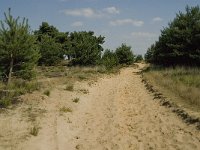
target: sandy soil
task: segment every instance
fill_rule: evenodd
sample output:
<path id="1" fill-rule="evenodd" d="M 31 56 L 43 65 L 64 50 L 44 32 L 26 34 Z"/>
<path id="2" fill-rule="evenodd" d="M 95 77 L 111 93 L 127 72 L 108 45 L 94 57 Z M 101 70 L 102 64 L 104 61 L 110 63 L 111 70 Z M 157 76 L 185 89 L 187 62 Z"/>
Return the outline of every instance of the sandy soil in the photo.
<path id="1" fill-rule="evenodd" d="M 86 82 L 76 83 L 74 92 L 66 91 L 64 85 L 59 85 L 52 89 L 50 97 L 42 96 L 34 97 L 34 94 L 27 97 L 27 101 L 20 107 L 0 114 L 0 150 L 74 150 L 78 149 L 83 150 L 156 150 L 164 149 L 169 150 L 200 150 L 200 132 L 193 127 L 186 124 L 167 108 L 160 106 L 158 102 L 153 100 L 153 96 L 147 91 L 141 81 L 140 75 L 138 74 L 139 70 L 142 66 L 138 68 L 126 68 L 121 70 L 120 74 L 105 77 L 100 79 L 91 85 L 90 81 Z M 37 136 L 29 135 L 30 127 L 36 125 L 40 128 Z M 62 108 L 70 108 L 73 112 L 67 112 Z M 75 98 L 79 98 L 78 104 L 71 100 Z"/>

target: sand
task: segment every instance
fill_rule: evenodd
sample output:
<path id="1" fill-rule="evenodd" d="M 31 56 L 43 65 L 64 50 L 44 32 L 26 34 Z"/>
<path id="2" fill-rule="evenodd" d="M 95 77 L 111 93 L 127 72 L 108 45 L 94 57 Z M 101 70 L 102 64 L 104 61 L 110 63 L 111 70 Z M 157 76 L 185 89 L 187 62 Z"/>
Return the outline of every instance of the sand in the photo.
<path id="1" fill-rule="evenodd" d="M 171 112 L 168 108 L 161 106 L 145 88 L 138 73 L 143 66 L 141 64 L 138 69 L 131 67 L 122 69 L 119 74 L 106 76 L 99 79 L 91 85 L 89 81 L 81 82 L 77 82 L 75 86 L 75 90 L 71 92 L 64 89 L 65 85 L 58 85 L 53 88 L 49 97 L 44 97 L 36 104 L 31 105 L 39 110 L 46 110 L 42 115 L 37 114 L 37 118 L 35 122 L 39 127 L 39 132 L 37 136 L 33 136 L 29 134 L 29 129 L 34 123 L 27 120 L 26 115 L 23 116 L 25 108 L 28 104 L 24 104 L 19 108 L 0 114 L 0 149 L 5 150 L 77 150 L 150 150 L 180 150 L 200 150 L 200 132 L 194 126 L 185 124 L 175 113 Z M 73 112 L 66 112 L 61 108 L 70 108 Z M 75 103 L 71 100 L 75 98 L 79 98 L 79 102 Z M 89 91 L 84 94 L 83 89 Z"/>

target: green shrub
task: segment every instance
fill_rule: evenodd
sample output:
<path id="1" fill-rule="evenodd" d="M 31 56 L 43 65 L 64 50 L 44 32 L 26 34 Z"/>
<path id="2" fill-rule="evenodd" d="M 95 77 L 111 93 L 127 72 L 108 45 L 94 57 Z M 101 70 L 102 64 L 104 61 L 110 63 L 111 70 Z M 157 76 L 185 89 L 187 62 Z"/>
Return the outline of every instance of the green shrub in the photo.
<path id="1" fill-rule="evenodd" d="M 39 82 L 33 81 L 26 81 L 22 79 L 13 79 L 13 81 L 8 85 L 1 85 L 0 103 L 0 107 L 4 107 L 4 108 L 15 102 L 16 102 L 17 98 L 18 97 L 23 94 L 28 93 L 30 93 L 36 90 L 39 90 L 41 88 L 41 84 L 37 83 Z"/>
<path id="2" fill-rule="evenodd" d="M 109 70 L 115 67 L 119 64 L 118 59 L 116 53 L 113 52 L 107 49 L 104 53 L 102 57 L 102 64 L 107 68 L 105 69 Z"/>
<path id="3" fill-rule="evenodd" d="M 132 50 L 131 52 L 131 47 L 126 45 L 127 44 L 122 44 L 121 46 L 117 48 L 115 53 L 116 53 L 119 63 L 120 64 L 124 64 L 131 65 L 129 64 L 133 63 L 134 59 L 134 56 Z"/>
<path id="4" fill-rule="evenodd" d="M 0 108 L 5 108 L 9 106 L 10 104 L 11 106 L 12 100 L 11 99 L 4 97 L 6 98 L 1 98 L 0 101 Z"/>
<path id="5" fill-rule="evenodd" d="M 143 56 L 141 55 L 137 55 L 135 58 L 135 62 L 139 62 L 143 61 Z"/>

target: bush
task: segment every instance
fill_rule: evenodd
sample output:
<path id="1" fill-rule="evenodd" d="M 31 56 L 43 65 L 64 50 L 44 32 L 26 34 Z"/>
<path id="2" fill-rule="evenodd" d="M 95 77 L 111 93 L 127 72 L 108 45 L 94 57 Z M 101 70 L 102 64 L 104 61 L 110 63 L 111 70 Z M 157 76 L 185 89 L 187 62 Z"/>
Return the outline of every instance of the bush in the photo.
<path id="1" fill-rule="evenodd" d="M 12 100 L 10 98 L 6 97 L 2 98 L 0 100 L 0 108 L 5 108 L 9 106 L 10 104 L 11 106 Z"/>
<path id="2" fill-rule="evenodd" d="M 135 62 L 139 62 L 143 61 L 143 56 L 141 55 L 137 55 L 135 59 Z"/>
<path id="3" fill-rule="evenodd" d="M 134 58 L 134 56 L 132 50 L 131 52 L 131 47 L 126 45 L 127 44 L 122 44 L 121 46 L 116 49 L 116 54 L 120 65 L 121 64 L 125 64 L 130 65 L 132 62 L 133 64 Z"/>
<path id="4" fill-rule="evenodd" d="M 113 52 L 107 49 L 104 53 L 102 57 L 102 63 L 106 68 L 108 70 L 112 69 L 112 68 L 117 66 L 119 64 L 118 59 L 116 53 Z"/>

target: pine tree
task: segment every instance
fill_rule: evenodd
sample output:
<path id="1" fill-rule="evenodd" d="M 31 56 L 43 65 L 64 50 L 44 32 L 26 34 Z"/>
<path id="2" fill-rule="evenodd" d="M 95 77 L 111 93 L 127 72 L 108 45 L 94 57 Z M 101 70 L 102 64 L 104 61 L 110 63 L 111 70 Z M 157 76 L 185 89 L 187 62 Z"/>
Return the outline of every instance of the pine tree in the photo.
<path id="1" fill-rule="evenodd" d="M 125 64 L 129 65 L 129 64 L 133 63 L 134 59 L 134 56 L 132 50 L 131 52 L 131 47 L 126 45 L 127 44 L 122 44 L 121 46 L 116 49 L 116 54 L 118 58 L 119 62 L 119 64 Z"/>
<path id="2" fill-rule="evenodd" d="M 5 78 L 8 84 L 10 84 L 13 75 L 26 79 L 29 79 L 34 76 L 33 69 L 36 64 L 40 56 L 36 46 L 35 43 L 36 41 L 33 35 L 31 34 L 29 25 L 28 24 L 28 20 L 24 18 L 20 23 L 19 17 L 18 16 L 15 20 L 11 14 L 11 9 L 9 9 L 8 14 L 4 13 L 5 19 L 5 20 L 0 22 L 1 23 L 0 30 L 0 62 L 1 66 L 0 68 L 1 76 Z"/>

